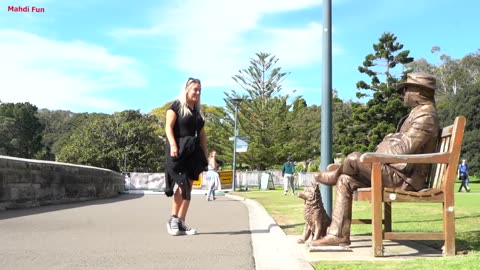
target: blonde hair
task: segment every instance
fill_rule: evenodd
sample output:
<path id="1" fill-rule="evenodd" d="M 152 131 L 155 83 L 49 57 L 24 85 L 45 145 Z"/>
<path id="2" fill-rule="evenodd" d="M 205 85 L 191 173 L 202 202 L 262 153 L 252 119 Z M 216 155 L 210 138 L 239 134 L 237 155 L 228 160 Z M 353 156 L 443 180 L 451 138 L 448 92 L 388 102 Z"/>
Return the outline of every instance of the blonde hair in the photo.
<path id="1" fill-rule="evenodd" d="M 189 90 L 190 90 L 192 86 L 191 85 L 195 83 L 199 84 L 201 87 L 201 83 L 199 79 L 191 78 L 189 78 L 180 93 L 177 99 L 179 100 L 180 104 L 180 110 L 179 112 L 181 117 L 183 118 L 192 114 L 188 107 L 187 100 L 187 94 Z M 201 104 L 201 99 L 200 96 L 198 102 L 195 103 L 194 107 L 203 119 L 204 118 L 203 111 Z"/>

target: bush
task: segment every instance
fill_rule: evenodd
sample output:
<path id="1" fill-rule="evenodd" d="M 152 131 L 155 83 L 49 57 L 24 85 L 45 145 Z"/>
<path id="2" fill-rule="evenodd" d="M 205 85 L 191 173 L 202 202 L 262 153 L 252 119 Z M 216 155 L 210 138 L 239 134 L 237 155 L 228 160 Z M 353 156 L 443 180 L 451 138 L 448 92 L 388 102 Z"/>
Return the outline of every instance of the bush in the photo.
<path id="1" fill-rule="evenodd" d="M 298 163 L 295 167 L 295 172 L 301 172 L 304 168 L 305 170 L 305 164 L 303 163 Z"/>
<path id="2" fill-rule="evenodd" d="M 319 164 L 315 163 L 312 162 L 309 167 L 308 170 L 308 172 L 317 172 L 319 169 Z"/>

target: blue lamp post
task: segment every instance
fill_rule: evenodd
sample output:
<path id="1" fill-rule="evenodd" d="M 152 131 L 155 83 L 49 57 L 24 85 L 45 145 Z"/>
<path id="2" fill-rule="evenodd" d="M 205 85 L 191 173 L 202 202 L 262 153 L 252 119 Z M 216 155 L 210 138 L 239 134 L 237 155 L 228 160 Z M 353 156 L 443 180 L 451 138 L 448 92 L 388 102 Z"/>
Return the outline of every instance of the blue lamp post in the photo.
<path id="1" fill-rule="evenodd" d="M 332 161 L 332 85 L 332 52 L 331 31 L 332 27 L 331 16 L 331 0 L 322 0 L 323 8 L 323 29 L 324 31 L 322 37 L 322 69 L 323 67 L 322 76 L 322 90 L 321 123 L 321 168 L 323 172 L 327 167 Z M 332 214 L 332 188 L 326 185 L 320 184 L 320 187 L 323 203 L 327 213 L 331 218 Z"/>

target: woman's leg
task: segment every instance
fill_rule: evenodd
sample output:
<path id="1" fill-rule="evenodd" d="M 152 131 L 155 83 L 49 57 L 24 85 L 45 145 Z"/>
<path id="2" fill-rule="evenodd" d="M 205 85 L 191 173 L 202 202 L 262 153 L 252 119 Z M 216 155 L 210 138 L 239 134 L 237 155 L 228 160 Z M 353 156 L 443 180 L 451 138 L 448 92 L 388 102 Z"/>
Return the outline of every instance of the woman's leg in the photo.
<path id="1" fill-rule="evenodd" d="M 177 188 L 177 189 L 174 194 L 173 199 L 172 207 L 171 212 L 172 216 L 178 216 L 179 214 L 180 207 L 182 203 L 183 199 L 181 193 L 180 188 Z"/>
<path id="2" fill-rule="evenodd" d="M 172 215 L 167 225 L 168 233 L 172 235 L 192 235 L 196 234 L 196 230 L 188 227 L 185 224 L 185 219 L 189 208 L 190 200 L 183 199 L 182 192 L 191 192 L 193 184 L 193 181 L 189 181 L 189 190 L 185 190 L 181 187 L 178 187 L 174 194 L 173 202 L 172 207 Z M 186 196 L 189 198 L 191 196 Z"/>
<path id="3" fill-rule="evenodd" d="M 179 219 L 179 227 L 181 234 L 188 235 L 194 235 L 197 233 L 195 229 L 186 226 L 185 221 L 188 210 L 190 204 L 190 200 L 185 200 L 182 196 L 182 201 L 180 205 L 178 217 Z M 189 191 L 182 190 L 182 192 L 191 192 L 193 184 L 193 181 L 189 180 L 190 188 L 189 186 Z"/>
<path id="4" fill-rule="evenodd" d="M 168 222 L 167 223 L 167 232 L 172 235 L 181 235 L 180 228 L 180 220 L 178 216 L 182 202 L 183 201 L 180 189 L 178 187 L 173 196 L 173 199 L 171 212 L 171 216 Z"/>
<path id="5" fill-rule="evenodd" d="M 180 197 L 181 201 L 178 210 L 178 216 L 181 220 L 185 220 L 188 210 L 190 202 L 190 200 L 187 200 L 183 199 L 182 194 L 185 191 L 181 188 L 180 188 L 176 191 L 180 190 L 179 199 Z M 190 188 L 190 192 L 191 192 L 193 184 L 193 181 L 189 181 Z"/>

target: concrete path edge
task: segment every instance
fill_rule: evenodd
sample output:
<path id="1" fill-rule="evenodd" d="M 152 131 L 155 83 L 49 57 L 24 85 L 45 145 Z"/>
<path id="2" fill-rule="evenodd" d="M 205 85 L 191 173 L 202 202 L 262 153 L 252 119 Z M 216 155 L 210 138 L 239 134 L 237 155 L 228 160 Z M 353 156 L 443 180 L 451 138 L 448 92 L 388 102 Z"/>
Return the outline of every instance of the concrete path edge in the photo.
<path id="1" fill-rule="evenodd" d="M 241 197 L 230 194 L 226 194 L 230 198 L 241 201 L 247 206 L 249 214 L 249 219 L 252 241 L 253 251 L 256 268 L 256 270 L 279 270 L 283 269 L 296 270 L 312 270 L 314 268 L 298 250 L 292 248 L 287 236 L 274 220 L 268 213 L 261 204 L 254 200 Z"/>

